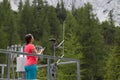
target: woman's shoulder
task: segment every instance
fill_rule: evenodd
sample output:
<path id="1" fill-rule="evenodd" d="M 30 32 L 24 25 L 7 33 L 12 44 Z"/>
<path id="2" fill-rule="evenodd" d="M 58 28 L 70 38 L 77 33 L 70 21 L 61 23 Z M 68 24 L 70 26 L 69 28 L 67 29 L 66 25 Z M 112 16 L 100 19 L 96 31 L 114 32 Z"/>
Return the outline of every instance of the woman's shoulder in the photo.
<path id="1" fill-rule="evenodd" d="M 30 46 L 34 46 L 34 44 L 30 43 L 31 44 L 27 44 Z"/>
<path id="2" fill-rule="evenodd" d="M 28 44 L 25 46 L 34 47 L 34 44 Z"/>
<path id="3" fill-rule="evenodd" d="M 26 44 L 25 47 L 34 47 L 34 44 Z"/>
<path id="4" fill-rule="evenodd" d="M 29 47 L 34 48 L 35 48 L 34 44 L 28 44 Z"/>

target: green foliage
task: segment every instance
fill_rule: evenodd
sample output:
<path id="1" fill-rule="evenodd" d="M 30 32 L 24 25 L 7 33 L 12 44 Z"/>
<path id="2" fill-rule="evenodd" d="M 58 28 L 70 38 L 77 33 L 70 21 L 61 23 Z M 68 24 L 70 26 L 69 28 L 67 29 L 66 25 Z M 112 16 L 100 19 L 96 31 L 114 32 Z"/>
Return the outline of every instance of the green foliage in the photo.
<path id="1" fill-rule="evenodd" d="M 0 37 L 1 35 L 0 40 L 0 48 L 6 48 L 8 46 L 8 42 L 7 35 L 2 29 L 1 27 L 0 32 Z"/>
<path id="2" fill-rule="evenodd" d="M 55 13 L 55 9 L 51 6 L 49 9 L 48 16 L 50 27 L 50 33 L 52 36 L 53 37 L 57 39 L 58 38 L 60 38 L 62 29 L 59 21 L 56 15 L 58 14 Z"/>
<path id="3" fill-rule="evenodd" d="M 77 33 L 79 36 L 79 40 L 81 43 L 83 47 L 83 49 L 82 50 L 84 59 L 83 59 L 85 63 L 85 64 L 80 66 L 83 66 L 81 67 L 85 69 L 84 73 L 82 73 L 84 76 L 84 78 L 82 79 L 89 80 L 99 79 L 99 77 L 101 74 L 99 70 L 101 67 L 102 69 L 102 65 L 99 64 L 103 64 L 103 57 L 105 54 L 104 49 L 104 45 L 103 38 L 100 26 L 99 27 L 99 22 L 97 18 L 95 18 L 95 16 L 92 12 L 92 7 L 89 3 L 84 6 L 86 7 L 83 7 L 77 10 L 76 9 L 74 13 L 73 11 L 73 13 L 79 25 L 80 26 L 76 29 L 78 30 Z"/>
<path id="4" fill-rule="evenodd" d="M 117 48 L 114 48 L 110 51 L 112 52 L 108 54 L 108 57 L 106 61 L 105 72 L 106 72 L 104 76 L 104 79 L 107 80 L 119 80 L 120 78 L 120 62 L 119 64 L 120 58 L 120 54 L 118 53 L 116 53 Z"/>
<path id="5" fill-rule="evenodd" d="M 46 73 L 47 73 L 47 69 L 45 68 L 40 68 L 42 69 L 38 69 L 37 76 L 38 79 L 43 80 L 47 80 L 47 74 L 43 74 Z"/>
<path id="6" fill-rule="evenodd" d="M 81 46 L 79 41 L 78 40 L 78 36 L 76 35 L 77 33 L 76 34 L 76 29 L 78 26 L 78 25 L 75 19 L 71 13 L 68 13 L 65 23 L 65 53 L 67 57 L 71 57 L 75 58 L 75 56 L 78 57 L 75 55 L 80 54 L 81 54 L 81 52 L 82 46 Z"/>
<path id="7" fill-rule="evenodd" d="M 102 26 L 102 28 L 103 32 L 102 32 L 104 39 L 105 44 L 108 45 L 113 45 L 114 43 L 114 37 L 115 31 L 115 27 L 108 22 L 106 21 L 104 22 L 103 22 L 101 26 Z"/>
<path id="8" fill-rule="evenodd" d="M 22 0 L 20 0 L 18 8 L 19 12 L 21 12 L 23 7 L 23 3 Z"/>
<path id="9" fill-rule="evenodd" d="M 58 1 L 56 9 L 57 16 L 61 24 L 63 24 L 63 23 L 66 18 L 66 9 L 65 9 L 63 0 L 62 0 L 61 5 Z"/>
<path id="10" fill-rule="evenodd" d="M 61 65 L 63 66 L 60 65 L 57 69 L 58 69 L 57 72 L 57 80 L 77 80 L 77 72 L 76 65 L 74 64 L 69 64 L 65 65 Z M 68 68 L 68 66 L 69 66 L 69 67 Z"/>

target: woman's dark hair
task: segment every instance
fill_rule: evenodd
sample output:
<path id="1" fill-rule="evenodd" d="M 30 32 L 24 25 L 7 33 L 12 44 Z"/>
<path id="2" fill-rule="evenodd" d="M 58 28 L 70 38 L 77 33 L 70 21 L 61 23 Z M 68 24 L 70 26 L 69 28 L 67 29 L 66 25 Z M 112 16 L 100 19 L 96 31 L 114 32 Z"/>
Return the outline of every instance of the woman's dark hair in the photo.
<path id="1" fill-rule="evenodd" d="M 32 38 L 32 34 L 28 34 L 24 36 L 26 37 L 25 38 L 26 44 L 29 44 Z"/>

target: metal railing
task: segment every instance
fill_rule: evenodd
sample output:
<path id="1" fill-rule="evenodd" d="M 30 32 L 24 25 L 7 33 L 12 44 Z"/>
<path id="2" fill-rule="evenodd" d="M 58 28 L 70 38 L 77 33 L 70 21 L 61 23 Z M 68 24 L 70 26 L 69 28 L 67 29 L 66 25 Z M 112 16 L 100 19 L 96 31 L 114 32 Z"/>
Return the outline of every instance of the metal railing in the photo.
<path id="1" fill-rule="evenodd" d="M 67 64 L 76 63 L 77 67 L 77 80 L 80 80 L 80 61 L 76 59 L 68 58 L 64 58 L 52 56 L 46 55 L 33 54 L 23 53 L 25 52 L 14 51 L 2 49 L 0 49 L 0 54 L 6 54 L 8 59 L 7 61 L 7 65 L 3 65 L 0 65 L 1 66 L 2 66 L 2 73 L 1 71 L 2 75 L 1 73 L 3 79 L 4 70 L 4 67 L 6 66 L 7 68 L 7 79 L 10 80 L 10 71 L 11 61 L 10 63 L 11 59 L 11 56 L 10 58 L 11 54 L 14 55 L 12 54 L 17 55 L 22 55 L 37 56 L 39 58 L 43 58 L 47 59 L 47 64 L 45 65 L 37 66 L 40 67 L 47 67 L 47 80 L 51 80 L 51 73 L 52 75 L 51 70 L 51 66 L 55 65 L 56 63 L 56 65 Z M 51 60 L 55 60 L 53 59 L 58 60 L 64 60 L 67 62 L 63 62 L 55 63 L 51 64 Z"/>

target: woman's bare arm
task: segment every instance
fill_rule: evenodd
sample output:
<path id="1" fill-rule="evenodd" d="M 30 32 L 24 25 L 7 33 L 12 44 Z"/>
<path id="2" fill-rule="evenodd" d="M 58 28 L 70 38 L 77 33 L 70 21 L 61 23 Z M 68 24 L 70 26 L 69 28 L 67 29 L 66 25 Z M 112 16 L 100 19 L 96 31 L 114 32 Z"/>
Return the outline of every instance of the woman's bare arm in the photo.
<path id="1" fill-rule="evenodd" d="M 44 50 L 45 49 L 41 49 L 37 51 L 36 48 L 35 50 L 34 48 L 32 52 L 36 54 L 42 54 Z"/>

